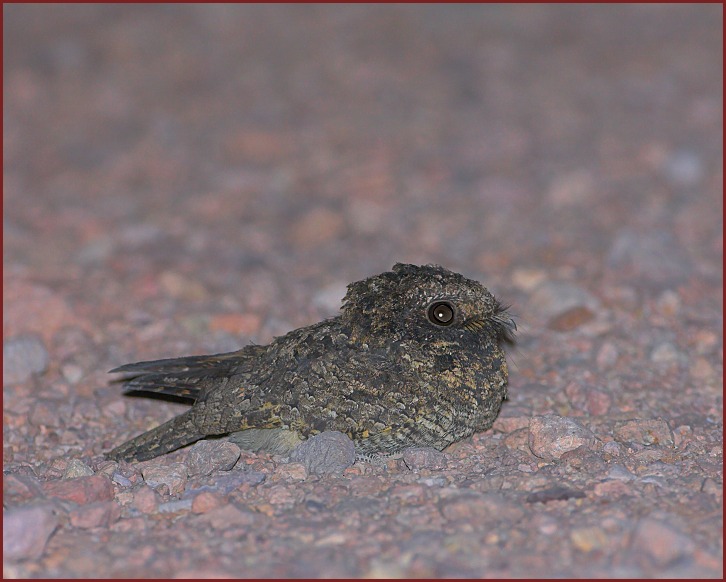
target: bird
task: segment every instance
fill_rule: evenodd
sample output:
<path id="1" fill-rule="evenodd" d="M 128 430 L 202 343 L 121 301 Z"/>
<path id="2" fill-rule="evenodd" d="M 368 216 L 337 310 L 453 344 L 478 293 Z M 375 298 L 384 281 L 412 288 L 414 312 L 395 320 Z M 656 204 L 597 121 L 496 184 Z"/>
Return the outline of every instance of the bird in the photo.
<path id="1" fill-rule="evenodd" d="M 325 431 L 340 431 L 353 440 L 357 460 L 384 459 L 401 454 L 406 447 L 431 447 L 442 450 L 453 443 L 491 427 L 507 395 L 508 374 L 505 347 L 514 343 L 517 326 L 506 307 L 478 282 L 434 264 L 420 265 L 396 263 L 392 270 L 349 284 L 338 315 L 274 338 L 268 345 L 250 344 L 234 352 L 137 362 L 114 368 L 110 373 L 124 373 L 124 391 L 164 394 L 193 401 L 193 405 L 183 413 L 111 450 L 105 456 L 118 461 L 139 462 L 163 455 L 207 437 L 227 436 L 245 449 L 287 455 L 305 439 Z"/>

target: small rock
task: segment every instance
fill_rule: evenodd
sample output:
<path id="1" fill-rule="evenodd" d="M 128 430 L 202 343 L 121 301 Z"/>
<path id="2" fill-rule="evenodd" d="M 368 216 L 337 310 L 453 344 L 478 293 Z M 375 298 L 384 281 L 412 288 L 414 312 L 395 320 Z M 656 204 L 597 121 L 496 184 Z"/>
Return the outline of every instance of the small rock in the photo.
<path id="1" fill-rule="evenodd" d="M 631 549 L 639 556 L 647 556 L 652 562 L 661 567 L 665 567 L 675 562 L 682 557 L 692 553 L 694 548 L 694 542 L 668 523 L 649 517 L 645 517 L 637 524 L 631 542 Z"/>
<path id="2" fill-rule="evenodd" d="M 70 511 L 69 515 L 71 526 L 86 529 L 101 527 L 106 528 L 119 519 L 121 511 L 117 503 L 113 501 L 100 501 L 77 507 Z"/>
<path id="3" fill-rule="evenodd" d="M 591 312 L 596 313 L 600 306 L 600 301 L 586 290 L 573 284 L 561 281 L 554 281 L 548 280 L 537 286 L 530 298 L 530 304 L 533 312 L 542 314 L 546 319 L 552 319 L 575 308 L 586 308 Z"/>
<path id="4" fill-rule="evenodd" d="M 680 242 L 669 232 L 663 229 L 653 232 L 640 232 L 629 229 L 625 229 L 616 235 L 608 253 L 607 262 L 610 268 L 622 277 L 627 277 L 630 282 L 637 280 L 672 286 L 686 279 L 692 271 L 693 267 L 686 251 Z"/>
<path id="5" fill-rule="evenodd" d="M 583 552 L 589 552 L 602 549 L 607 545 L 608 541 L 607 533 L 597 526 L 584 527 L 574 528 L 570 534 L 570 538 L 574 547 Z"/>
<path id="6" fill-rule="evenodd" d="M 618 464 L 611 465 L 611 467 L 607 475 L 607 479 L 621 481 L 626 482 L 631 481 L 635 479 L 635 475 L 622 465 Z"/>
<path id="7" fill-rule="evenodd" d="M 222 495 L 207 491 L 203 491 L 193 498 L 192 502 L 191 511 L 194 513 L 207 513 L 212 510 L 222 506 L 226 504 L 226 498 Z"/>
<path id="8" fill-rule="evenodd" d="M 5 509 L 3 513 L 3 560 L 11 560 L 38 559 L 42 554 L 49 538 L 58 525 L 58 519 L 49 503 L 36 505 Z"/>
<path id="9" fill-rule="evenodd" d="M 71 479 L 79 477 L 85 477 L 94 475 L 94 471 L 89 466 L 79 459 L 71 459 L 66 468 L 63 475 L 63 479 Z"/>
<path id="10" fill-rule="evenodd" d="M 355 462 L 355 447 L 353 441 L 343 433 L 336 431 L 325 431 L 306 440 L 293 450 L 289 460 L 300 462 L 304 465 L 308 472 L 315 474 L 341 473 Z"/>
<path id="11" fill-rule="evenodd" d="M 604 371 L 612 368 L 616 364 L 620 354 L 618 349 L 612 342 L 606 341 L 602 345 L 598 351 L 596 357 L 596 363 L 599 369 Z"/>
<path id="12" fill-rule="evenodd" d="M 582 446 L 591 447 L 595 442 L 595 435 L 576 421 L 570 418 L 552 415 L 534 417 L 530 420 L 528 440 L 528 444 L 531 451 L 537 457 L 550 461 L 558 459 L 565 453 L 576 449 Z"/>
<path id="13" fill-rule="evenodd" d="M 129 487 L 133 484 L 130 479 L 129 479 L 122 474 L 115 471 L 112 476 L 112 481 L 122 487 Z"/>
<path id="14" fill-rule="evenodd" d="M 174 500 L 162 503 L 158 506 L 158 512 L 161 513 L 171 514 L 174 513 L 185 513 L 191 511 L 192 507 L 193 499 L 180 499 L 178 500 Z"/>
<path id="15" fill-rule="evenodd" d="M 213 509 L 197 518 L 208 523 L 213 528 L 219 530 L 225 530 L 232 527 L 245 527 L 252 526 L 256 520 L 254 512 L 240 509 L 234 505 L 229 504 Z"/>
<path id="16" fill-rule="evenodd" d="M 675 345 L 670 342 L 659 342 L 652 350 L 650 354 L 650 360 L 654 363 L 659 365 L 668 366 L 679 363 L 684 357 Z"/>
<path id="17" fill-rule="evenodd" d="M 524 513 L 520 505 L 511 501 L 502 495 L 495 493 L 482 493 L 471 491 L 457 492 L 442 500 L 439 504 L 440 513 L 449 521 L 467 521 L 476 522 L 479 526 L 483 523 L 490 522 L 496 522 L 504 519 L 516 521 L 522 517 Z"/>
<path id="18" fill-rule="evenodd" d="M 248 470 L 236 470 L 228 473 L 209 476 L 204 478 L 197 478 L 188 484 L 183 496 L 185 498 L 192 498 L 204 491 L 226 495 L 243 485 L 247 485 L 254 486 L 265 481 L 266 476 L 263 472 Z"/>
<path id="19" fill-rule="evenodd" d="M 616 440 L 622 443 L 635 443 L 645 445 L 651 445 L 656 444 L 670 447 L 674 447 L 674 439 L 673 434 L 667 422 L 662 419 L 653 419 L 645 420 L 637 419 L 635 420 L 625 421 L 616 423 L 614 431 L 614 436 Z"/>
<path id="20" fill-rule="evenodd" d="M 613 441 L 609 441 L 604 444 L 603 449 L 603 453 L 613 456 L 618 456 L 622 453 L 621 446 L 617 442 Z"/>
<path id="21" fill-rule="evenodd" d="M 408 447 L 403 452 L 403 462 L 410 470 L 417 471 L 424 468 L 436 470 L 446 469 L 447 465 L 447 458 L 445 454 L 431 447 Z"/>
<path id="22" fill-rule="evenodd" d="M 296 480 L 301 481 L 306 479 L 308 475 L 306 468 L 302 463 L 294 462 L 279 465 L 275 472 L 275 477 L 279 479 L 288 480 Z"/>
<path id="23" fill-rule="evenodd" d="M 145 467 L 141 470 L 143 478 L 148 485 L 155 489 L 165 484 L 168 488 L 171 495 L 180 495 L 184 490 L 187 480 L 188 469 L 185 464 L 176 462 L 165 465 L 152 465 Z"/>
<path id="24" fill-rule="evenodd" d="M 610 409 L 612 398 L 609 393 L 596 389 L 592 389 L 587 392 L 585 405 L 585 409 L 590 416 L 599 416 L 607 414 Z"/>
<path id="25" fill-rule="evenodd" d="M 113 499 L 114 495 L 114 490 L 111 482 L 107 477 L 100 475 L 93 475 L 91 476 L 44 482 L 42 486 L 45 493 L 49 496 L 67 500 L 82 505 L 99 501 L 105 501 Z"/>
<path id="26" fill-rule="evenodd" d="M 160 502 L 160 495 L 149 486 L 142 486 L 139 490 L 134 493 L 134 497 L 131 506 L 144 514 L 149 514 L 156 513 Z"/>
<path id="27" fill-rule="evenodd" d="M 40 374 L 46 371 L 49 363 L 49 355 L 42 339 L 34 334 L 14 336 L 3 343 L 3 384 L 7 385 L 21 383 L 27 380 L 34 374 Z"/>
<path id="28" fill-rule="evenodd" d="M 72 363 L 67 363 L 62 366 L 61 372 L 63 376 L 68 382 L 72 384 L 76 384 L 83 378 L 84 372 L 83 368 L 76 364 Z"/>
<path id="29" fill-rule="evenodd" d="M 187 462 L 189 476 L 208 475 L 215 471 L 228 471 L 232 469 L 241 455 L 241 450 L 236 444 L 226 441 L 220 441 L 202 440 L 197 443 L 191 448 Z"/>
<path id="30" fill-rule="evenodd" d="M 561 313 L 554 317 L 548 322 L 547 327 L 555 331 L 562 332 L 572 331 L 591 320 L 595 317 L 595 313 L 586 306 L 575 306 Z"/>
<path id="31" fill-rule="evenodd" d="M 28 418 L 31 425 L 45 428 L 63 426 L 64 420 L 62 416 L 59 412 L 59 404 L 57 400 L 52 400 L 45 398 L 36 399 L 32 410 Z"/>
<path id="32" fill-rule="evenodd" d="M 40 481 L 35 477 L 31 475 L 21 474 L 9 474 L 4 476 L 3 481 L 3 501 L 5 505 L 18 504 L 39 497 L 43 496 L 43 490 Z"/>

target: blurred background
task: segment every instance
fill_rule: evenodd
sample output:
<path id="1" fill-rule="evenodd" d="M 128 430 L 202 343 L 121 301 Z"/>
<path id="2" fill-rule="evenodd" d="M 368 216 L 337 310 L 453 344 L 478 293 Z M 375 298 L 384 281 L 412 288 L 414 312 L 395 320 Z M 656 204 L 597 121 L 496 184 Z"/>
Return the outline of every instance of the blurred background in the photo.
<path id="1" fill-rule="evenodd" d="M 510 302 L 523 320 L 537 323 L 537 310 L 528 308 L 529 293 L 545 279 L 576 281 L 594 292 L 608 280 L 658 292 L 696 277 L 719 281 L 722 273 L 722 8 L 717 5 L 65 5 L 5 5 L 4 64 L 4 221 L 5 335 L 30 328 L 50 338 L 56 330 L 49 296 L 58 292 L 72 317 L 84 319 L 102 344 L 99 326 L 126 321 L 123 333 L 147 326 L 151 358 L 184 346 L 216 350 L 239 345 L 240 335 L 258 341 L 336 313 L 347 283 L 389 269 L 394 262 L 437 263 L 479 280 Z M 152 324 L 169 318 L 184 339 Z"/>
<path id="2" fill-rule="evenodd" d="M 721 4 L 469 4 L 465 5 L 5 4 L 3 43 L 3 463 L 13 543 L 26 546 L 4 565 L 4 577 L 235 577 L 533 577 L 723 578 L 723 8 Z M 388 270 L 396 262 L 437 263 L 484 283 L 512 312 L 520 329 L 517 346 L 509 351 L 509 396 L 493 429 L 449 447 L 446 470 L 387 472 L 359 463 L 352 477 L 299 481 L 287 465 L 263 456 L 245 456 L 266 483 L 221 494 L 198 515 L 173 504 L 145 486 L 139 469 L 101 462 L 101 453 L 187 409 L 183 404 L 123 396 L 106 370 L 133 361 L 234 350 L 336 314 L 348 283 Z M 547 415 L 564 430 L 579 421 L 593 441 L 550 463 L 534 455 L 532 417 Z M 105 485 L 107 502 L 72 508 L 45 505 L 55 486 L 67 487 L 88 502 L 90 493 L 66 479 L 79 474 Z"/>

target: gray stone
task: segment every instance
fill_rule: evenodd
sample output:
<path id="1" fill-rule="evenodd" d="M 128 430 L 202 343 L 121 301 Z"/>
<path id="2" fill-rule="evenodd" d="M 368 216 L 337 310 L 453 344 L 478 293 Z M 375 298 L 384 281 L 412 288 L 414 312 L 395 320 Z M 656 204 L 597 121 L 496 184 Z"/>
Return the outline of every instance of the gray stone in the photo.
<path id="1" fill-rule="evenodd" d="M 550 461 L 558 459 L 565 453 L 576 449 L 584 445 L 590 448 L 595 442 L 594 434 L 574 419 L 552 415 L 534 417 L 530 420 L 528 442 L 531 452 L 538 457 Z"/>
<path id="2" fill-rule="evenodd" d="M 218 441 L 204 440 L 198 442 L 191 448 L 187 462 L 189 476 L 208 475 L 215 471 L 228 471 L 232 469 L 241 455 L 241 450 L 236 444 L 226 441 Z"/>
<path id="3" fill-rule="evenodd" d="M 166 465 L 151 465 L 143 468 L 141 472 L 146 483 L 155 490 L 163 485 L 167 486 L 170 494 L 175 495 L 181 494 L 184 490 L 186 484 L 188 471 L 186 465 L 182 463 L 173 463 Z"/>
<path id="4" fill-rule="evenodd" d="M 290 460 L 302 463 L 310 474 L 341 473 L 355 462 L 356 455 L 353 441 L 343 433 L 336 431 L 325 431 L 308 439 L 296 448 L 291 455 Z"/>
<path id="5" fill-rule="evenodd" d="M 34 374 L 39 374 L 46 371 L 49 361 L 49 356 L 43 341 L 39 336 L 31 334 L 12 337 L 3 343 L 3 384 L 7 385 L 25 382 Z"/>

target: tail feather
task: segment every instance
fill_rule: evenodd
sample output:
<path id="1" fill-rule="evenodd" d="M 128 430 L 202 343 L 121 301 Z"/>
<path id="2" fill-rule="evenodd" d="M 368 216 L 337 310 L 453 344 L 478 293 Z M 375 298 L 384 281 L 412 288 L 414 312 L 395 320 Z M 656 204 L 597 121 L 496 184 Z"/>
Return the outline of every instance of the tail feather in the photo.
<path id="1" fill-rule="evenodd" d="M 257 355 L 265 350 L 262 346 L 250 345 L 236 352 L 208 355 L 193 356 L 131 363 L 112 369 L 109 373 L 124 373 L 129 375 L 124 381 L 124 390 L 166 394 L 193 400 L 197 400 L 210 380 L 229 376 L 237 369 L 253 366 Z"/>
<path id="2" fill-rule="evenodd" d="M 193 422 L 192 409 L 149 431 L 129 440 L 106 454 L 107 458 L 115 460 L 136 461 L 144 461 L 172 451 L 201 439 L 206 435 L 199 433 Z"/>

